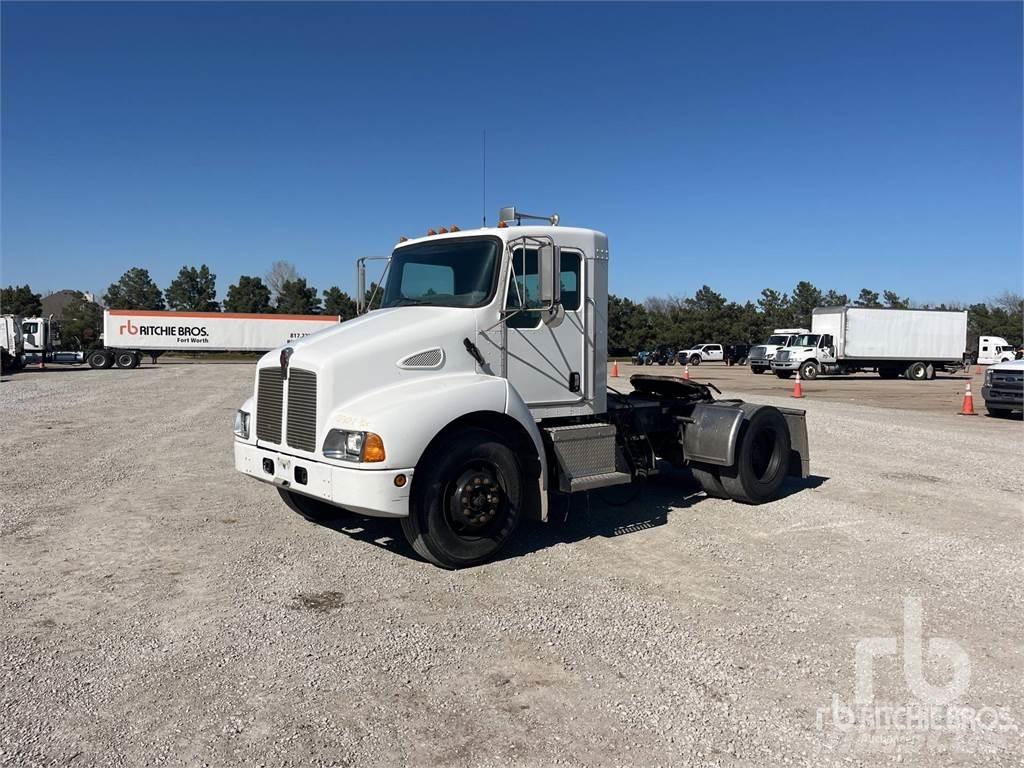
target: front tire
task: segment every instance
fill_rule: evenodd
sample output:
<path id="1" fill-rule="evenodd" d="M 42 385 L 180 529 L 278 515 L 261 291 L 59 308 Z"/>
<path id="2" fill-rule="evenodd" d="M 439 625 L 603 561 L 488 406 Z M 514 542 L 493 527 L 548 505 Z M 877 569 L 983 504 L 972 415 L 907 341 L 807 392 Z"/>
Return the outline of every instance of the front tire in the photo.
<path id="1" fill-rule="evenodd" d="M 793 371 L 789 370 L 779 370 L 775 372 L 776 376 L 781 379 L 790 379 L 793 375 Z"/>
<path id="2" fill-rule="evenodd" d="M 736 463 L 731 467 L 720 469 L 720 476 L 722 485 L 728 496 L 739 502 L 755 505 L 774 500 L 787 474 L 791 445 L 789 430 L 784 417 L 778 409 L 771 407 L 762 407 L 754 412 L 742 423 L 736 455 Z"/>
<path id="3" fill-rule="evenodd" d="M 989 416 L 995 418 L 1009 418 L 1012 414 L 1012 409 L 1000 408 L 990 406 L 986 404 L 986 410 Z"/>
<path id="4" fill-rule="evenodd" d="M 802 379 L 807 380 L 812 380 L 816 379 L 820 371 L 818 363 L 812 360 L 802 364 L 800 368 L 800 374 Z"/>
<path id="5" fill-rule="evenodd" d="M 322 524 L 336 522 L 352 514 L 346 510 L 330 504 L 321 500 L 278 487 L 278 491 L 285 504 L 296 513 L 311 522 Z"/>
<path id="6" fill-rule="evenodd" d="M 470 427 L 453 435 L 426 457 L 414 475 L 414 485 L 409 515 L 402 519 L 403 532 L 412 547 L 421 557 L 443 568 L 455 569 L 477 565 L 490 560 L 507 542 L 520 522 L 523 504 L 522 471 L 515 454 L 494 432 Z"/>
<path id="7" fill-rule="evenodd" d="M 756 375 L 760 375 L 764 373 L 765 369 L 757 367 L 751 367 L 751 371 Z"/>
<path id="8" fill-rule="evenodd" d="M 692 355 L 689 361 L 689 365 L 698 366 L 702 363 L 702 358 L 698 355 Z"/>

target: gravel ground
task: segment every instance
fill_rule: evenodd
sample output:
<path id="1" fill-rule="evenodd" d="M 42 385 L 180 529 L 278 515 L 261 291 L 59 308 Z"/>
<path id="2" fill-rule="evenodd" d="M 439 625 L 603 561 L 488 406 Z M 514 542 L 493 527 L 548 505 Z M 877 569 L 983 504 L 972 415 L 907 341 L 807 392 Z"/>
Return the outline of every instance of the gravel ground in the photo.
<path id="1" fill-rule="evenodd" d="M 565 523 L 528 526 L 502 561 L 468 571 L 444 572 L 415 559 L 394 522 L 347 518 L 328 528 L 291 514 L 270 487 L 244 478 L 232 469 L 230 418 L 253 384 L 251 365 L 166 365 L 132 371 L 68 369 L 16 374 L 0 387 L 6 461 L 0 498 L 2 665 L 0 763 L 12 765 L 730 765 L 1020 765 L 1024 759 L 1022 673 L 1022 424 L 806 398 L 814 475 L 775 503 L 755 508 L 704 498 L 685 473 L 666 473 L 630 499 L 619 491 L 572 498 Z M 854 647 L 863 638 L 894 637 L 902 651 L 914 638 L 903 627 L 905 597 L 921 601 L 924 647 L 936 636 L 956 642 L 970 660 L 970 684 L 955 701 L 979 712 L 996 712 L 1005 726 L 948 729 L 837 728 L 827 708 L 854 702 Z M 874 703 L 904 705 L 917 701 L 902 667 L 908 652 L 876 660 Z M 940 656 L 924 660 L 928 683 L 943 687 L 955 670 Z"/>

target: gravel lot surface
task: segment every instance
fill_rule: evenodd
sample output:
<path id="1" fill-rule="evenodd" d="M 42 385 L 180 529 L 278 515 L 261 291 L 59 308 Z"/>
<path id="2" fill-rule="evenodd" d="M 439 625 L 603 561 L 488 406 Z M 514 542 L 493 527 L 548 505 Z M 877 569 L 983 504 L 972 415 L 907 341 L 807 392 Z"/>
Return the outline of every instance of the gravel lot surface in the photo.
<path id="1" fill-rule="evenodd" d="M 759 508 L 703 498 L 685 472 L 664 474 L 630 499 L 621 491 L 572 497 L 565 523 L 528 526 L 502 561 L 468 571 L 444 572 L 415 559 L 395 523 L 342 517 L 334 527 L 313 525 L 287 510 L 272 488 L 232 470 L 230 416 L 252 387 L 252 365 L 148 365 L 135 371 L 62 369 L 15 374 L 0 385 L 5 461 L 0 490 L 0 708 L 0 762 L 6 765 L 724 765 L 1020 765 L 1024 759 L 1022 498 L 1024 431 L 1020 422 L 955 417 L 945 408 L 909 410 L 813 396 L 829 382 L 814 382 L 807 400 L 813 479 L 789 485 L 787 497 Z M 929 638 L 953 640 L 969 658 L 971 680 L 956 702 L 1003 718 L 1006 729 L 838 729 L 828 707 L 854 703 L 854 648 L 862 638 L 894 637 L 901 652 L 875 661 L 874 703 L 904 705 L 916 700 L 903 667 L 915 632 L 904 633 L 904 598 L 921 601 L 926 681 L 944 687 L 955 671 L 946 656 L 927 657 Z M 789 405 L 797 402 L 762 391 L 755 399 Z M 725 393 L 742 395 L 744 380 L 736 376 Z"/>

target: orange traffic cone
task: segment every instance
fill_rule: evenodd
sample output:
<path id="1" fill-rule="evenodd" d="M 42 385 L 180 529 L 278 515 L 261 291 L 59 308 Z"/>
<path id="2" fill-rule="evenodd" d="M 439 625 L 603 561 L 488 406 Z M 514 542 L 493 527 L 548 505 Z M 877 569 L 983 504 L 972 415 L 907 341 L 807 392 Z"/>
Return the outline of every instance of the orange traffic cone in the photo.
<path id="1" fill-rule="evenodd" d="M 690 380 L 689 365 L 687 364 L 684 371 L 683 379 L 686 380 Z"/>
<path id="2" fill-rule="evenodd" d="M 796 376 L 793 391 L 791 397 L 796 398 L 803 398 L 801 379 L 800 375 L 799 370 L 796 372 Z"/>
<path id="3" fill-rule="evenodd" d="M 979 415 L 974 411 L 973 402 L 973 397 L 971 389 L 971 383 L 967 381 L 962 404 L 962 408 L 958 415 L 974 416 Z"/>
<path id="4" fill-rule="evenodd" d="M 979 365 L 978 364 L 975 368 L 975 374 L 981 374 L 982 372 L 982 367 Z"/>
<path id="5" fill-rule="evenodd" d="M 617 361 L 613 361 L 611 373 L 612 378 L 618 378 L 620 374 L 619 373 Z"/>

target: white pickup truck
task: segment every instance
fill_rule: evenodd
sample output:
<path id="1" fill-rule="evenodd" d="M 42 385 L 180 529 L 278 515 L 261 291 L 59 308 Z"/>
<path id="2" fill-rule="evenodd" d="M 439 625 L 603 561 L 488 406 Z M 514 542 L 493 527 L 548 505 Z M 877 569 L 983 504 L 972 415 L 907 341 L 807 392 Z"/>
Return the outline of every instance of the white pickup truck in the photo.
<path id="1" fill-rule="evenodd" d="M 380 308 L 267 353 L 257 364 L 253 394 L 237 411 L 234 426 L 234 460 L 237 471 L 276 487 L 286 504 L 304 516 L 320 519 L 351 513 L 398 518 L 415 553 L 444 568 L 467 567 L 493 558 L 524 518 L 547 519 L 549 495 L 629 483 L 659 472 L 658 459 L 689 467 L 708 494 L 752 504 L 777 499 L 786 475 L 807 476 L 809 469 L 804 411 L 715 399 L 709 386 L 680 378 L 634 375 L 628 395 L 607 389 L 608 239 L 601 231 L 558 226 L 558 217 L 533 217 L 510 208 L 501 211 L 499 227 L 436 233 L 400 241 L 386 264 Z M 544 218 L 544 226 L 521 225 L 523 218 Z"/>
<path id="2" fill-rule="evenodd" d="M 994 364 L 986 370 L 982 392 L 988 414 L 994 417 L 1008 417 L 1024 408 L 1024 360 L 1011 360 Z"/>
<path id="3" fill-rule="evenodd" d="M 720 362 L 724 360 L 724 353 L 722 344 L 708 343 L 696 345 L 689 349 L 680 350 L 677 355 L 680 364 L 688 364 L 694 366 L 700 365 L 703 362 Z"/>

